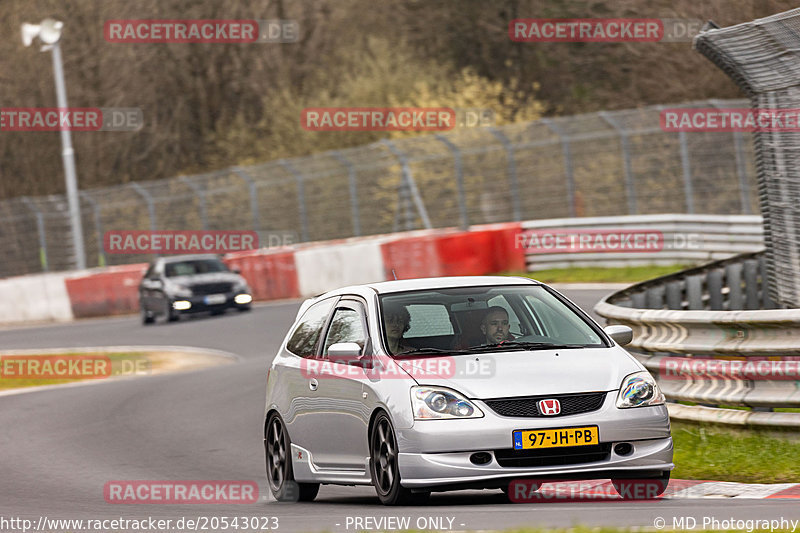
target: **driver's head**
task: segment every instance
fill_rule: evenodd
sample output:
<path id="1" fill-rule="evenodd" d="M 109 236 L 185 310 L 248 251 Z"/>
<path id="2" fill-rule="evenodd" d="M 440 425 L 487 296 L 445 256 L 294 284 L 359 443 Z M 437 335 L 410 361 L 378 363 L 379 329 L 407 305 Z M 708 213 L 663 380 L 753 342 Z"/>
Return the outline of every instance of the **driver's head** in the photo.
<path id="1" fill-rule="evenodd" d="M 485 336 L 487 344 L 494 344 L 502 342 L 508 339 L 510 326 L 508 313 L 504 308 L 497 306 L 493 306 L 488 309 L 481 324 L 481 331 Z"/>

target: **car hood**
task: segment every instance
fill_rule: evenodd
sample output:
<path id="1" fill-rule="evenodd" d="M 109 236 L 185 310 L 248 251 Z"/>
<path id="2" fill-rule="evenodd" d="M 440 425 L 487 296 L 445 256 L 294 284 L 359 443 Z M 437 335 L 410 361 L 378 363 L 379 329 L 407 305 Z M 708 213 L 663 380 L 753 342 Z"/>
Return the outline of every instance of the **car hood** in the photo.
<path id="1" fill-rule="evenodd" d="M 222 283 L 220 282 L 237 283 L 244 282 L 243 278 L 239 275 L 231 272 L 216 272 L 214 273 L 199 274 L 187 276 L 177 276 L 168 278 L 170 282 L 181 285 L 190 286 L 198 284 L 211 283 Z"/>
<path id="2" fill-rule="evenodd" d="M 607 391 L 619 389 L 623 378 L 632 373 L 644 370 L 643 366 L 622 348 L 616 346 L 608 348 L 594 348 L 551 350 L 521 351 L 453 356 L 454 371 L 442 372 L 439 364 L 428 369 L 424 364 L 410 372 L 420 385 L 437 385 L 451 388 L 473 399 L 480 399 L 574 393 L 592 391 Z"/>

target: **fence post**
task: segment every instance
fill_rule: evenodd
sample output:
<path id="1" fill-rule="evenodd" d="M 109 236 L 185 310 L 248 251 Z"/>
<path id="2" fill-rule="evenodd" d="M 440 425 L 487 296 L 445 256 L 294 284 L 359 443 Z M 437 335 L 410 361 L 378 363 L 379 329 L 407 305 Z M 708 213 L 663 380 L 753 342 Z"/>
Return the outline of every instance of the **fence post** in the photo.
<path id="1" fill-rule="evenodd" d="M 550 119 L 544 118 L 540 121 L 547 126 L 552 131 L 558 135 L 562 145 L 562 149 L 564 160 L 564 168 L 566 180 L 567 195 L 569 216 L 576 217 L 575 198 L 575 189 L 573 168 L 572 164 L 571 149 L 569 138 L 562 129 Z"/>
<path id="2" fill-rule="evenodd" d="M 431 229 L 432 227 L 427 211 L 420 195 L 410 169 L 407 156 L 400 150 L 388 139 L 384 139 L 380 142 L 388 147 L 391 152 L 395 155 L 401 164 L 402 176 L 408 190 L 416 207 L 425 229 Z"/>
<path id="3" fill-rule="evenodd" d="M 505 134 L 497 128 L 491 127 L 489 130 L 505 148 L 507 154 L 508 166 L 508 171 L 513 219 L 516 222 L 521 221 L 520 195 L 514 150 L 513 145 Z"/>
<path id="4" fill-rule="evenodd" d="M 301 242 L 309 242 L 309 235 L 304 186 L 304 176 L 292 164 L 285 160 L 283 158 L 277 162 L 295 177 L 297 186 L 298 205 L 301 227 Z"/>
<path id="5" fill-rule="evenodd" d="M 106 259 L 104 247 L 104 242 L 101 221 L 100 209 L 97 201 L 84 191 L 79 191 L 79 196 L 91 205 L 93 213 L 93 218 L 95 226 L 98 249 L 98 266 L 102 267 L 106 265 Z"/>
<path id="6" fill-rule="evenodd" d="M 156 218 L 154 201 L 151 194 L 146 190 L 142 186 L 135 182 L 131 182 L 130 185 L 144 200 L 147 206 L 149 216 L 150 224 L 150 230 L 155 233 L 156 230 Z"/>
<path id="7" fill-rule="evenodd" d="M 199 203 L 200 213 L 203 230 L 208 230 L 208 225 L 205 194 L 199 186 L 191 181 L 187 176 L 180 176 L 180 181 L 186 184 L 193 192 L 197 196 Z"/>
<path id="8" fill-rule="evenodd" d="M 257 188 L 255 182 L 245 170 L 239 167 L 232 167 L 231 170 L 233 172 L 245 181 L 248 185 L 252 218 L 253 220 L 253 231 L 260 232 L 259 212 L 258 205 Z"/>
<path id="9" fill-rule="evenodd" d="M 49 272 L 46 239 L 43 212 L 27 197 L 22 197 L 21 200 L 35 215 L 39 244 L 39 259 L 43 272 Z"/>
<path id="10" fill-rule="evenodd" d="M 743 150 L 743 137 L 741 131 L 733 131 L 733 135 L 735 155 L 735 160 L 740 191 L 740 198 L 743 214 L 751 214 L 752 210 L 750 204 L 746 168 Z M 718 109 L 723 109 L 718 100 L 712 99 L 708 101 L 712 104 L 711 105 Z"/>
<path id="11" fill-rule="evenodd" d="M 615 129 L 620 136 L 621 147 L 623 160 L 623 170 L 627 196 L 628 212 L 631 216 L 637 214 L 637 207 L 635 185 L 633 178 L 629 142 L 629 132 L 615 119 L 608 112 L 602 111 L 598 115 Z"/>
<path id="12" fill-rule="evenodd" d="M 454 171 L 456 179 L 458 204 L 459 210 L 460 229 L 467 230 L 470 224 L 466 206 L 463 177 L 463 168 L 461 152 L 457 146 L 444 136 L 436 133 L 435 138 L 447 146 L 453 155 L 454 165 Z"/>
<path id="13" fill-rule="evenodd" d="M 355 167 L 351 161 L 339 151 L 332 151 L 331 154 L 341 163 L 347 168 L 348 174 L 348 181 L 351 209 L 351 214 L 353 230 L 355 236 L 361 236 L 361 228 L 358 202 L 356 176 Z"/>

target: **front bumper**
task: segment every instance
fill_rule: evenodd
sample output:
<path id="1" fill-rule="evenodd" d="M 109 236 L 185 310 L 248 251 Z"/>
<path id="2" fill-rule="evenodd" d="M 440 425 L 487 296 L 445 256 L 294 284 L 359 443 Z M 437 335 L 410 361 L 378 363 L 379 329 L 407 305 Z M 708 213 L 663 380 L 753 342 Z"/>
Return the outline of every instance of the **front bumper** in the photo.
<path id="1" fill-rule="evenodd" d="M 240 308 L 245 309 L 250 307 L 252 302 L 252 296 L 244 292 L 233 292 L 224 294 L 225 300 L 218 303 L 207 300 L 207 296 L 203 295 L 183 298 L 175 298 L 172 304 L 174 310 L 179 313 L 186 314 L 223 310 L 234 308 Z M 237 303 L 236 299 L 242 295 L 246 295 L 250 299 L 245 303 Z M 188 303 L 188 308 L 183 307 Z"/>
<path id="2" fill-rule="evenodd" d="M 603 405 L 599 410 L 582 414 L 549 418 L 516 418 L 499 416 L 481 401 L 474 401 L 484 413 L 484 418 L 416 421 L 411 428 L 396 428 L 400 453 L 398 460 L 402 485 L 409 488 L 500 487 L 515 479 L 542 478 L 556 479 L 571 478 L 584 479 L 629 477 L 672 469 L 673 446 L 666 406 L 644 407 L 629 409 L 617 409 L 615 403 L 617 391 L 608 393 Z M 500 465 L 494 452 L 500 450 L 513 450 L 512 431 L 517 430 L 576 427 L 594 425 L 599 427 L 600 442 L 611 449 L 603 459 L 571 464 L 513 467 Z M 471 462 L 470 456 L 477 452 L 489 452 L 492 460 L 479 466 Z M 633 451 L 623 456 L 614 452 L 614 445 L 625 442 L 632 445 Z"/>

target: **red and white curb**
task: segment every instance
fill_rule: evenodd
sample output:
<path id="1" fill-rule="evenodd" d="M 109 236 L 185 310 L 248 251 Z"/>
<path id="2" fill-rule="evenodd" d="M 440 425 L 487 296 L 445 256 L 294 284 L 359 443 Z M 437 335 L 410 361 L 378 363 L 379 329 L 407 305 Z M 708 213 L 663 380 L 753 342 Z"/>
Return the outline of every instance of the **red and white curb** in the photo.
<path id="1" fill-rule="evenodd" d="M 750 499 L 800 499 L 800 483 L 755 484 L 701 480 L 690 480 L 672 479 L 663 495 L 658 498 L 665 499 L 695 499 L 712 498 L 725 499 L 729 498 Z M 538 490 L 528 492 L 520 489 L 520 493 L 510 495 L 512 500 L 520 503 L 534 501 L 546 502 L 591 500 L 620 500 L 621 498 L 609 480 L 587 480 L 579 481 L 544 482 Z M 511 491 L 515 490 L 512 484 Z"/>

